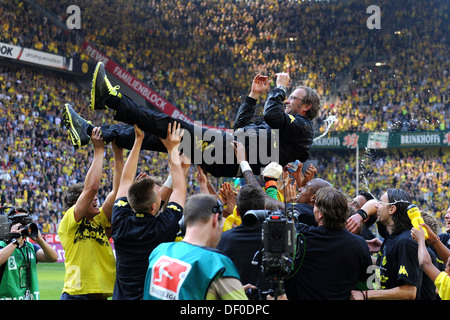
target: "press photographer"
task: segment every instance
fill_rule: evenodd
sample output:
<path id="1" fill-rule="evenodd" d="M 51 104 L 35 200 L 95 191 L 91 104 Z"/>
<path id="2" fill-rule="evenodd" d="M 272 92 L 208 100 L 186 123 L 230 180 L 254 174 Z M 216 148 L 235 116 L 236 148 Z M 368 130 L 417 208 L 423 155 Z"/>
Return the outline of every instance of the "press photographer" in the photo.
<path id="1" fill-rule="evenodd" d="M 0 207 L 0 299 L 13 300 L 39 300 L 39 289 L 36 262 L 57 262 L 57 253 L 42 237 L 37 227 L 33 222 L 26 210 L 12 207 Z M 29 237 L 38 244 L 34 244 L 26 240 Z"/>

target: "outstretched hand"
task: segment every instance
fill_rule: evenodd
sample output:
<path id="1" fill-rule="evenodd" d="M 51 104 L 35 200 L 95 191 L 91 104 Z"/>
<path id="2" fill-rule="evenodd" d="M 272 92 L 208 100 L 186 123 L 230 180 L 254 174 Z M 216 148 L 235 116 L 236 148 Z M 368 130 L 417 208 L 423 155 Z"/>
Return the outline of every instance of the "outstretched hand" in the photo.
<path id="1" fill-rule="evenodd" d="M 227 216 L 233 214 L 233 211 L 236 205 L 236 200 L 237 192 L 233 190 L 230 183 L 226 182 L 224 182 L 219 190 L 219 195 L 221 199 L 221 202 L 228 205 L 224 208 L 224 216 Z"/>
<path id="2" fill-rule="evenodd" d="M 95 127 L 92 132 L 91 139 L 93 143 L 94 147 L 94 149 L 104 149 L 105 147 L 103 136 L 100 127 Z"/>
<path id="3" fill-rule="evenodd" d="M 230 143 L 233 147 L 234 148 L 237 162 L 239 165 L 242 161 L 246 161 L 246 152 L 245 147 L 241 142 L 237 141 L 234 141 Z"/>
<path id="4" fill-rule="evenodd" d="M 197 168 L 197 173 L 196 175 L 198 183 L 202 192 L 207 194 L 208 192 L 207 185 L 208 183 L 206 174 L 203 171 L 200 165 Z"/>
<path id="5" fill-rule="evenodd" d="M 261 96 L 260 95 L 265 93 L 269 91 L 272 80 L 268 80 L 268 77 L 260 74 L 257 74 L 253 80 L 251 88 L 251 93 L 250 91 L 249 97 L 256 99 L 257 99 Z"/>
<path id="6" fill-rule="evenodd" d="M 283 86 L 288 87 L 290 81 L 290 77 L 288 73 L 277 73 L 276 76 L 277 77 L 276 84 L 278 86 Z"/>
<path id="7" fill-rule="evenodd" d="M 174 158 L 175 158 L 179 155 L 178 148 L 182 139 L 182 137 L 184 133 L 184 129 L 181 128 L 181 124 L 175 121 L 172 126 L 171 122 L 168 124 L 167 133 L 167 137 L 164 139 L 160 138 L 160 139 L 166 148 L 168 153 L 169 157 Z"/>
<path id="8" fill-rule="evenodd" d="M 144 172 L 140 172 L 136 178 L 135 177 L 135 181 L 136 181 L 147 178 L 150 176 L 148 174 Z"/>
<path id="9" fill-rule="evenodd" d="M 141 139 L 141 140 L 143 139 L 145 135 L 142 129 L 140 128 L 135 124 L 134 126 L 135 134 L 135 138 L 137 139 Z"/>
<path id="10" fill-rule="evenodd" d="M 292 163 L 287 164 L 283 169 L 286 171 L 291 175 L 292 175 L 297 183 L 298 188 L 304 187 L 308 182 L 312 180 L 317 172 L 317 170 L 314 166 L 313 164 L 310 164 L 307 170 L 306 170 L 304 174 L 302 170 L 303 168 L 303 163 L 299 162 L 298 161 L 298 166 L 295 172 L 290 170 L 293 166 Z"/>

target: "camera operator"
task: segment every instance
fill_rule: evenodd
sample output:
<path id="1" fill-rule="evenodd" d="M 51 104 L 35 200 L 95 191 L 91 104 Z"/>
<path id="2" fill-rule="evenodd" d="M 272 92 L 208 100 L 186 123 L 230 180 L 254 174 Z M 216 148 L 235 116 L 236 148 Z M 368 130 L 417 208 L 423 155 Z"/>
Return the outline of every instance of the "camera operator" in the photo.
<path id="1" fill-rule="evenodd" d="M 20 222 L 13 222 L 9 233 L 13 236 L 11 240 L 0 240 L 0 299 L 23 300 L 39 300 L 39 291 L 36 262 L 56 262 L 58 257 L 56 252 L 42 237 L 38 229 L 35 229 L 36 233 L 29 234 L 30 238 L 38 244 L 33 244 L 26 240 L 26 230 Z M 28 213 L 24 210 L 17 209 L 15 214 L 24 213 Z M 14 216 L 11 217 L 14 221 Z"/>
<path id="2" fill-rule="evenodd" d="M 261 225 L 254 229 L 245 228 L 244 223 L 223 233 L 217 248 L 230 258 L 236 266 L 239 272 L 242 283 L 255 285 L 259 290 L 253 291 L 253 290 L 246 292 L 250 295 L 256 291 L 256 296 L 249 299 L 257 298 L 260 300 L 259 292 L 270 289 L 270 284 L 266 281 L 261 273 L 260 267 L 252 264 L 255 254 L 260 250 L 262 245 L 261 236 Z M 240 189 L 236 199 L 236 209 L 238 214 L 242 216 L 249 210 L 262 210 L 266 208 L 265 194 L 261 187 L 250 184 L 246 184 Z"/>
<path id="3" fill-rule="evenodd" d="M 298 236 L 303 240 L 303 244 L 297 249 L 298 255 L 294 260 L 294 267 L 289 277 L 286 281 L 286 293 L 289 300 L 348 300 L 353 289 L 357 288 L 358 282 L 367 280 L 366 270 L 372 263 L 368 246 L 365 240 L 361 237 L 353 234 L 345 229 L 346 221 L 348 217 L 348 204 L 347 197 L 340 191 L 332 187 L 326 187 L 318 190 L 315 196 L 314 213 L 318 226 L 310 226 L 303 224 L 298 225 L 299 232 Z"/>

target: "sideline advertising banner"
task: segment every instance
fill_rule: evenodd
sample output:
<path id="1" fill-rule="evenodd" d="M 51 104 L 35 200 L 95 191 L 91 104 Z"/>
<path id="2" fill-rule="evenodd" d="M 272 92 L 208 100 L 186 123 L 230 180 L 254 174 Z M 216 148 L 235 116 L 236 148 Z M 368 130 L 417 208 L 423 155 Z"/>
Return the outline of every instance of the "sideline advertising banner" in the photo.
<path id="1" fill-rule="evenodd" d="M 22 53 L 19 60 L 35 64 L 52 68 L 64 69 L 65 70 L 72 71 L 72 59 L 57 55 L 31 49 L 23 48 Z"/>
<path id="2" fill-rule="evenodd" d="M 30 63 L 36 65 L 52 68 L 65 70 L 72 71 L 73 67 L 73 59 L 64 57 L 59 55 L 48 53 L 41 51 L 28 48 L 24 48 L 10 44 L 0 42 L 0 57 L 2 57 L 20 61 Z"/>
<path id="3" fill-rule="evenodd" d="M 360 133 L 354 133 L 330 134 L 313 142 L 312 148 L 319 149 L 354 149 L 358 146 L 360 148 L 376 149 L 399 148 L 418 148 L 441 147 L 450 147 L 450 131 L 441 131 L 437 132 L 382 132 Z"/>
<path id="4" fill-rule="evenodd" d="M 45 52 L 28 48 L 24 48 L 13 45 L 8 43 L 0 42 L 0 57 L 26 62 L 36 65 L 51 68 L 72 71 L 73 67 L 73 59 L 64 57 L 59 55 Z"/>
<path id="5" fill-rule="evenodd" d="M 18 59 L 20 56 L 22 49 L 21 47 L 16 46 L 9 44 L 1 42 L 0 43 L 0 56 L 3 57 L 13 59 Z"/>

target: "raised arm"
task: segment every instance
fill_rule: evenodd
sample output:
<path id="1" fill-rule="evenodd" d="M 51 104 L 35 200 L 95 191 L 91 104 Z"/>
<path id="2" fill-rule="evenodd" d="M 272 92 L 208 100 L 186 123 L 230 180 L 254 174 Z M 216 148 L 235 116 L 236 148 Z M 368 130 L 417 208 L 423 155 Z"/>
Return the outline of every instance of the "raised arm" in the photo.
<path id="1" fill-rule="evenodd" d="M 223 216 L 226 217 L 229 215 L 233 214 L 233 211 L 236 205 L 236 197 L 238 193 L 232 189 L 231 184 L 227 182 L 224 182 L 219 190 L 219 194 L 220 200 L 224 205 Z"/>
<path id="2" fill-rule="evenodd" d="M 445 262 L 450 258 L 450 251 L 440 240 L 439 236 L 435 234 L 431 228 L 427 225 L 425 224 L 421 224 L 421 226 L 427 230 L 428 236 L 427 242 L 434 248 L 439 258 Z"/>
<path id="3" fill-rule="evenodd" d="M 292 175 L 297 183 L 297 187 L 300 188 L 305 186 L 307 182 L 308 182 L 313 179 L 317 171 L 313 164 L 310 164 L 308 168 L 305 172 L 304 175 L 302 171 L 303 167 L 303 163 L 298 161 L 298 166 L 296 170 L 296 171 L 289 170 L 293 167 L 291 163 L 285 166 L 285 169 L 290 173 L 288 174 Z"/>
<path id="4" fill-rule="evenodd" d="M 124 165 L 123 148 L 118 147 L 114 140 L 112 143 L 112 147 L 114 154 L 114 167 L 113 182 L 113 186 L 111 192 L 109 193 L 102 206 L 103 210 L 109 221 L 111 221 L 112 210 L 120 184 L 121 176 L 123 171 Z"/>
<path id="5" fill-rule="evenodd" d="M 286 89 L 281 89 L 281 87 L 287 87 L 289 83 L 290 79 L 289 75 L 286 73 L 278 73 L 276 83 L 277 87 L 271 90 L 266 100 L 263 114 L 265 122 L 273 129 L 277 129 L 284 130 L 291 122 L 292 124 L 292 120 L 284 111 L 284 101 L 286 98 Z"/>
<path id="6" fill-rule="evenodd" d="M 357 234 L 361 228 L 362 224 L 368 220 L 370 216 L 375 215 L 377 212 L 377 200 L 375 199 L 370 199 L 372 200 L 367 201 L 358 211 L 347 219 L 346 225 L 346 229 L 352 233 Z"/>
<path id="7" fill-rule="evenodd" d="M 441 271 L 433 265 L 430 255 L 426 247 L 425 238 L 424 232 L 422 228 L 418 229 L 412 227 L 411 232 L 412 237 L 418 242 L 418 258 L 420 267 L 430 279 L 434 282 L 437 277 Z"/>
<path id="8" fill-rule="evenodd" d="M 198 184 L 200 189 L 200 193 L 207 194 L 209 194 L 208 183 L 208 181 L 206 176 L 201 167 L 202 166 L 198 166 L 197 169 L 197 173 L 196 175 Z"/>
<path id="9" fill-rule="evenodd" d="M 129 154 L 124 166 L 120 181 L 120 185 L 117 192 L 116 199 L 127 196 L 128 190 L 131 185 L 135 180 L 139 156 L 142 144 L 144 138 L 144 134 L 142 130 L 136 125 L 134 125 L 135 133 L 135 139 L 134 144 Z"/>
<path id="10" fill-rule="evenodd" d="M 244 127 L 251 122 L 252 118 L 254 115 L 257 101 L 261 95 L 269 90 L 271 80 L 267 81 L 268 77 L 258 74 L 253 80 L 250 94 L 246 97 L 244 101 L 240 106 L 235 118 L 235 122 L 232 129 L 238 129 Z"/>
<path id="11" fill-rule="evenodd" d="M 161 209 L 164 209 L 167 205 L 173 190 L 173 180 L 171 175 L 170 173 L 168 177 L 161 188 L 160 192 L 161 198 Z M 191 165 L 191 161 L 189 157 L 184 154 L 180 152 L 179 157 L 180 155 L 181 165 L 182 169 L 185 177 L 186 180 L 187 178 L 189 173 L 189 169 Z M 170 162 L 169 165 L 170 167 Z"/>
<path id="12" fill-rule="evenodd" d="M 234 148 L 237 161 L 240 166 L 243 176 L 247 184 L 252 184 L 261 187 L 254 174 L 250 166 L 246 160 L 246 153 L 244 145 L 240 141 L 235 141 L 232 143 Z M 264 192 L 265 197 L 267 202 L 270 202 L 280 209 L 284 209 L 284 204 L 280 201 L 274 199 L 268 195 Z"/>
<path id="13" fill-rule="evenodd" d="M 42 238 L 42 236 L 39 230 L 38 229 L 38 234 L 36 238 L 30 237 L 34 241 L 39 245 L 41 249 L 39 249 L 36 253 L 36 257 L 37 261 L 42 262 L 56 262 L 58 259 L 58 255 L 54 248 Z"/>
<path id="14" fill-rule="evenodd" d="M 183 170 L 180 157 L 178 148 L 180 144 L 184 131 L 179 123 L 175 122 L 171 126 L 170 122 L 167 129 L 167 135 L 166 139 L 160 139 L 166 148 L 168 153 L 170 166 L 170 173 L 172 177 L 173 185 L 173 190 L 168 202 L 174 202 L 183 207 L 185 203 L 187 190 L 186 183 L 186 179 Z"/>
<path id="15" fill-rule="evenodd" d="M 270 84 L 272 80 L 268 80 L 268 77 L 260 74 L 257 74 L 254 78 L 252 83 L 251 90 L 249 97 L 254 98 L 252 99 L 258 100 L 261 95 L 268 92 L 270 88 Z"/>
<path id="16" fill-rule="evenodd" d="M 94 147 L 94 153 L 91 165 L 85 177 L 84 188 L 75 205 L 74 212 L 75 220 L 78 222 L 84 217 L 89 219 L 93 217 L 89 210 L 97 194 L 100 184 L 102 173 L 104 154 L 105 145 L 101 134 L 100 127 L 93 128 L 91 139 Z"/>

